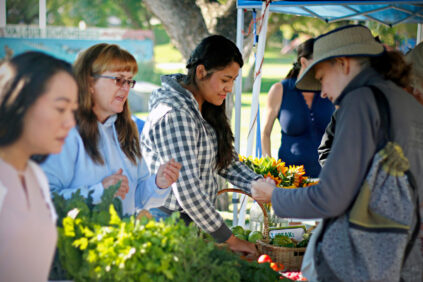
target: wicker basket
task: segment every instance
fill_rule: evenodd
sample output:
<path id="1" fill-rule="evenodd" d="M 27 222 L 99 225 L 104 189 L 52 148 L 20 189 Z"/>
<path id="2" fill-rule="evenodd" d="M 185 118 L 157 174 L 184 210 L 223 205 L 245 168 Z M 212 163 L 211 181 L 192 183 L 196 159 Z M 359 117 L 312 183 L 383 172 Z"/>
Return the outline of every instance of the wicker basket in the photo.
<path id="1" fill-rule="evenodd" d="M 269 223 L 268 214 L 264 206 L 260 203 L 258 203 L 263 212 L 264 223 L 263 232 L 263 239 L 256 242 L 256 246 L 260 255 L 265 254 L 269 255 L 273 262 L 281 263 L 285 266 L 284 271 L 298 271 L 300 270 L 306 248 L 294 248 L 282 247 L 276 246 L 269 244 L 270 240 L 269 235 Z M 218 192 L 218 195 L 229 192 L 234 192 L 243 194 L 252 197 L 251 194 L 245 192 L 239 189 L 235 189 L 223 189 Z"/>

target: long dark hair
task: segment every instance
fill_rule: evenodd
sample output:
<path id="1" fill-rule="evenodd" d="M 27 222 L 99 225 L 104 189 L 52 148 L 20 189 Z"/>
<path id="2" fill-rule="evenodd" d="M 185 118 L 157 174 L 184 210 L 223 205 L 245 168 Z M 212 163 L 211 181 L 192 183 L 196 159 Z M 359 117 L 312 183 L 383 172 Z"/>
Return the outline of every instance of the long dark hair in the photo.
<path id="1" fill-rule="evenodd" d="M 313 55 L 313 47 L 315 39 L 311 38 L 300 44 L 297 48 L 297 58 L 296 62 L 293 63 L 293 67 L 292 68 L 288 73 L 285 79 L 293 78 L 297 79 L 301 66 L 301 58 L 303 57 L 309 60 L 312 59 Z"/>
<path id="2" fill-rule="evenodd" d="M 228 39 L 219 35 L 212 35 L 202 40 L 193 52 L 188 60 L 186 67 L 188 69 L 188 73 L 184 81 L 185 85 L 192 85 L 196 86 L 196 70 L 198 65 L 203 65 L 208 73 L 211 70 L 221 70 L 233 62 L 237 62 L 241 68 L 243 65 L 242 55 L 236 45 Z M 215 106 L 205 101 L 202 106 L 202 116 L 214 129 L 217 135 L 218 143 L 218 150 L 217 155 L 216 168 L 220 170 L 228 167 L 234 158 L 235 152 L 233 144 L 234 140 L 233 134 L 227 117 L 225 113 L 225 102 L 220 106 Z"/>
<path id="3" fill-rule="evenodd" d="M 22 133 L 24 124 L 24 118 L 28 110 L 47 90 L 48 85 L 53 76 L 63 71 L 73 77 L 72 68 L 69 63 L 41 52 L 31 51 L 15 56 L 9 61 L 3 62 L 0 68 L 0 147 L 10 145 L 19 139 Z M 40 161 L 46 157 L 41 156 Z"/>
<path id="4" fill-rule="evenodd" d="M 99 133 L 97 123 L 97 118 L 93 110 L 94 101 L 90 92 L 90 86 L 92 82 L 93 76 L 102 74 L 106 71 L 127 71 L 135 74 L 139 70 L 135 59 L 130 53 L 116 45 L 111 44 L 101 43 L 92 46 L 80 54 L 74 64 L 74 71 L 79 87 L 79 105 L 76 117 L 78 129 L 88 154 L 95 163 L 104 164 L 104 161 L 98 149 Z M 138 132 L 135 124 L 132 120 L 129 108 L 128 101 L 126 101 L 122 112 L 117 114 L 117 118 L 115 124 L 121 149 L 134 165 L 137 161 L 137 158 L 141 158 L 141 152 L 139 142 Z"/>

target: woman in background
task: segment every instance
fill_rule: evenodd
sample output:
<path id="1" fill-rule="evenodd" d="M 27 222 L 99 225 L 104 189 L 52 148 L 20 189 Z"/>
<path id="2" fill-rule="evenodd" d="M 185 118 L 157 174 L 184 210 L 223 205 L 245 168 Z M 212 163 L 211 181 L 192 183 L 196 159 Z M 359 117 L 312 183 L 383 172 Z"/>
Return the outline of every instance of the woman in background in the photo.
<path id="1" fill-rule="evenodd" d="M 75 125 L 74 112 L 77 108 L 77 85 L 72 73 L 70 64 L 39 52 L 29 52 L 17 56 L 3 63 L 0 68 L 0 256 L 0 281 L 46 281 L 48 276 L 55 249 L 57 238 L 55 223 L 57 217 L 50 198 L 50 194 L 47 178 L 37 164 L 29 159 L 34 155 L 44 155 L 60 152 L 70 129 Z"/>
<path id="2" fill-rule="evenodd" d="M 278 159 L 282 159 L 287 165 L 304 165 L 305 170 L 307 175 L 311 177 L 318 177 L 321 168 L 318 162 L 318 155 L 317 150 L 326 127 L 334 110 L 333 104 L 327 99 L 320 96 L 320 92 L 307 92 L 298 90 L 295 86 L 295 82 L 297 78 L 311 62 L 313 57 L 313 47 L 314 39 L 311 38 L 299 45 L 297 51 L 297 60 L 285 79 L 281 82 L 274 84 L 269 91 L 266 106 L 266 112 L 262 137 L 263 154 L 271 157 L 271 145 L 270 138 L 275 120 L 278 118 L 281 126 L 281 144 L 278 153 Z"/>

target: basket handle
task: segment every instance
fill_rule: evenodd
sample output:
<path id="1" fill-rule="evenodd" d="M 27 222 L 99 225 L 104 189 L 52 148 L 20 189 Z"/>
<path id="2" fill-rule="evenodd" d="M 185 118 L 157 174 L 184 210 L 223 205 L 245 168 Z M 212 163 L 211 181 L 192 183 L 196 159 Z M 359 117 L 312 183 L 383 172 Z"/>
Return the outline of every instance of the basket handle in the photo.
<path id="1" fill-rule="evenodd" d="M 263 213 L 264 223 L 264 227 L 263 234 L 264 238 L 263 239 L 267 240 L 269 237 L 269 223 L 268 214 L 263 204 L 257 201 Z M 223 189 L 219 191 L 218 191 L 217 195 L 220 195 L 224 193 L 233 192 L 243 194 L 251 198 L 252 198 L 252 195 L 240 189 L 232 188 L 226 188 L 228 189 Z"/>

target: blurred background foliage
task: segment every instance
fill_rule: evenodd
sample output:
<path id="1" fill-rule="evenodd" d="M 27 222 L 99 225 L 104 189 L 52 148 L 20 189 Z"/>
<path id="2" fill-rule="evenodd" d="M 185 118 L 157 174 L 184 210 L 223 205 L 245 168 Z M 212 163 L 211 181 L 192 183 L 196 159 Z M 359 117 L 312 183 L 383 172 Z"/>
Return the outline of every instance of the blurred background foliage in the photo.
<path id="1" fill-rule="evenodd" d="M 141 64 L 137 79 L 159 84 L 161 74 L 177 71 L 184 71 L 184 58 L 172 42 L 171 37 L 167 33 L 165 28 L 160 22 L 147 8 L 143 0 L 47 0 L 47 24 L 53 26 L 77 26 L 82 22 L 88 27 L 114 27 L 136 29 L 148 29 L 154 31 L 154 61 Z M 309 37 L 314 37 L 339 26 L 358 22 L 344 21 L 329 24 L 319 19 L 283 14 L 271 13 L 269 20 L 266 54 L 264 64 L 268 66 L 268 70 L 278 65 L 282 65 L 277 72 L 278 79 L 263 77 L 262 91 L 267 91 L 271 84 L 282 78 L 284 72 L 289 70 L 291 64 L 295 58 L 295 46 Z M 416 37 L 417 24 L 402 24 L 390 27 L 374 22 L 362 22 L 380 37 L 385 44 L 394 48 L 398 48 Z M 7 24 L 38 24 L 38 0 L 15 0 L 6 2 L 7 16 Z M 199 6 L 203 4 L 214 5 L 225 5 L 232 0 L 195 0 Z M 248 75 L 248 68 L 253 68 L 253 63 L 248 61 L 243 75 Z"/>

